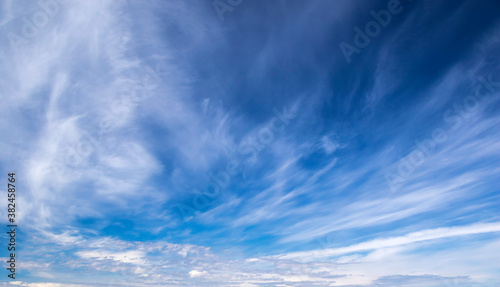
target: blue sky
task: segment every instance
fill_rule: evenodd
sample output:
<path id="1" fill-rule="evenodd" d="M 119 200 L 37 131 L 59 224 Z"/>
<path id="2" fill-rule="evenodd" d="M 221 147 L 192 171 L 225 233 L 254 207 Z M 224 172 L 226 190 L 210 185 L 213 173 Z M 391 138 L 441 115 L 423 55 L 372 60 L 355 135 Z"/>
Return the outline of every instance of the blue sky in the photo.
<path id="1" fill-rule="evenodd" d="M 18 184 L 18 280 L 10 281 L 4 268 L 0 286 L 384 286 L 499 286 L 500 218 L 499 214 L 500 136 L 500 79 L 498 50 L 500 46 L 500 5 L 495 1 L 269 1 L 232 0 L 208 1 L 3 1 L 0 6 L 0 73 L 1 110 L 0 171 L 5 176 L 15 170 Z M 0 219 L 7 225 L 7 210 L 1 208 Z M 4 265 L 8 255 L 5 249 L 0 255 Z"/>

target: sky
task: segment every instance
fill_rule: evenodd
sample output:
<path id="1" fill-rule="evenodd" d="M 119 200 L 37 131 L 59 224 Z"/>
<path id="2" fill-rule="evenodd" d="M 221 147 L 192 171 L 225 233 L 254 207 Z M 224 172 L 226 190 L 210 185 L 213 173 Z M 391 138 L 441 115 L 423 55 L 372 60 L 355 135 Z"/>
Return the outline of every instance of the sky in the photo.
<path id="1" fill-rule="evenodd" d="M 2 245 L 0 286 L 58 287 L 139 286 L 500 286 L 500 113 L 500 2 L 491 0 L 480 1 L 342 0 L 331 1 L 197 0 L 148 1 L 4 0 L 0 1 L 0 100 L 0 161 Z M 16 174 L 17 263 L 15 281 L 8 277 L 7 181 L 10 171 Z"/>

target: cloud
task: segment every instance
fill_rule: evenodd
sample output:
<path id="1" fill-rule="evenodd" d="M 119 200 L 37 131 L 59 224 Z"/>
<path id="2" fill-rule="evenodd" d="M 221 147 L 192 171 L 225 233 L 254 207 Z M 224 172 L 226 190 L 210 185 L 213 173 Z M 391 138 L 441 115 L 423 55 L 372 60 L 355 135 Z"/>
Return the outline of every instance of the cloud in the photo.
<path id="1" fill-rule="evenodd" d="M 86 251 L 76 252 L 76 255 L 85 259 L 94 260 L 110 260 L 117 261 L 123 263 L 131 263 L 137 265 L 144 265 L 144 253 L 136 251 L 116 252 L 112 252 L 96 250 L 91 251 Z"/>
<path id="2" fill-rule="evenodd" d="M 6 120 L 0 123 L 0 169 L 5 173 L 14 170 L 18 178 L 18 221 L 23 230 L 24 252 L 20 267 L 26 275 L 18 286 L 244 286 L 409 286 L 416 285 L 435 286 L 452 281 L 474 286 L 497 284 L 498 214 L 498 91 L 482 82 L 490 76 L 498 82 L 499 19 L 489 2 L 405 3 L 405 14 L 380 33 L 349 66 L 337 46 L 355 26 L 365 23 L 371 9 L 387 6 L 387 2 L 364 4 L 354 1 L 312 3 L 305 1 L 284 5 L 280 2 L 253 3 L 245 0 L 222 24 L 211 4 L 180 1 L 68 1 L 31 37 L 13 50 L 7 36 L 0 44 L 2 114 Z M 193 203 L 193 198 L 231 159 L 240 163 L 241 171 L 203 208 L 197 208 L 190 221 L 185 223 L 176 206 L 180 203 Z M 38 3 L 5 1 L 0 5 L 0 28 L 3 36 L 13 32 L 23 36 L 25 21 L 44 9 Z M 273 133 L 273 139 L 264 145 L 261 140 L 276 112 L 286 106 L 296 115 L 282 131 Z M 471 98 L 478 87 L 491 93 L 474 106 Z M 445 140 L 429 145 L 437 130 L 444 132 Z M 393 185 L 386 181 L 388 172 L 403 178 Z M 257 152 L 241 154 L 241 145 Z"/>
<path id="3" fill-rule="evenodd" d="M 189 276 L 192 278 L 202 277 L 208 272 L 204 271 L 193 270 L 189 272 Z"/>
<path id="4" fill-rule="evenodd" d="M 420 231 L 408 234 L 404 236 L 373 240 L 342 248 L 334 248 L 301 252 L 292 253 L 281 255 L 277 255 L 276 258 L 291 259 L 302 259 L 309 260 L 318 259 L 318 257 L 326 257 L 337 256 L 343 254 L 352 253 L 369 250 L 400 246 L 421 241 L 433 240 L 450 237 L 461 236 L 476 234 L 498 232 L 500 231 L 500 223 L 485 223 L 483 224 L 476 224 L 468 226 L 452 227 L 440 228 Z"/>

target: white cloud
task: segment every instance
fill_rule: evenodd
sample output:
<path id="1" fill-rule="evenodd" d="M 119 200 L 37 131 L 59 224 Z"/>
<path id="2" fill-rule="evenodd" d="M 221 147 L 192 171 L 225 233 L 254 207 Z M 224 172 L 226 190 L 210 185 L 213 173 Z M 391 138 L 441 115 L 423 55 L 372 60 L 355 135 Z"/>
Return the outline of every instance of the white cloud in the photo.
<path id="1" fill-rule="evenodd" d="M 203 276 L 207 274 L 207 273 L 208 272 L 204 271 L 193 270 L 188 273 L 191 278 L 203 277 Z"/>
<path id="2" fill-rule="evenodd" d="M 117 261 L 123 263 L 129 263 L 137 265 L 144 265 L 145 263 L 144 253 L 139 251 L 133 250 L 122 252 L 113 252 L 102 250 L 93 250 L 91 251 L 82 251 L 76 252 L 76 256 L 77 255 L 85 259 L 100 260 L 112 260 Z"/>
<path id="3" fill-rule="evenodd" d="M 342 248 L 333 248 L 309 251 L 302 252 L 298 252 L 275 256 L 275 258 L 288 259 L 295 259 L 310 260 L 317 259 L 368 250 L 378 249 L 403 245 L 419 242 L 420 241 L 433 240 L 450 237 L 462 236 L 485 233 L 500 232 L 500 223 L 496 222 L 494 223 L 484 223 L 471 225 L 467 226 L 449 227 L 425 230 L 420 231 L 407 234 L 407 235 L 382 239 L 377 239 Z"/>

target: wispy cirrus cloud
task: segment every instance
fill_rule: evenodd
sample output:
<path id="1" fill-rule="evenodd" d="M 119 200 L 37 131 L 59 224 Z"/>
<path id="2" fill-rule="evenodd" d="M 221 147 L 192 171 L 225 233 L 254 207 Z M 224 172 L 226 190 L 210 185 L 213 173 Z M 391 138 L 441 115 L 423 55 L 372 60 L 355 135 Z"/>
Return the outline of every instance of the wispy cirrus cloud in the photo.
<path id="1" fill-rule="evenodd" d="M 498 245 L 498 114 L 498 69 L 499 21 L 494 1 L 481 2 L 403 3 L 405 12 L 393 17 L 390 24 L 348 65 L 338 45 L 352 35 L 352 27 L 372 21 L 370 13 L 387 7 L 387 0 L 366 4 L 359 1 L 267 3 L 244 2 L 221 22 L 211 3 L 118 1 L 56 2 L 45 0 L 44 4 L 4 1 L 0 8 L 2 36 L 14 33 L 23 36 L 24 17 L 30 21 L 48 3 L 59 3 L 57 13 L 32 37 L 13 48 L 7 36 L 0 45 L 2 112 L 0 151 L 1 171 L 14 170 L 19 174 L 19 223 L 26 231 L 25 257 L 19 263 L 26 272 L 20 286 L 279 286 L 315 286 L 440 285 L 495 286 L 498 266 L 494 257 Z M 191 205 L 201 189 L 232 161 L 244 162 L 239 173 L 231 176 L 227 185 L 201 209 Z M 265 132 L 286 108 L 294 117 L 268 141 Z M 181 203 L 194 207 L 193 217 L 186 222 L 177 207 Z M 486 95 L 474 105 L 471 98 L 477 90 Z M 387 173 L 399 178 L 388 182 Z M 317 247 L 325 237 L 329 244 Z M 429 139 L 442 138 L 429 146 Z"/>

